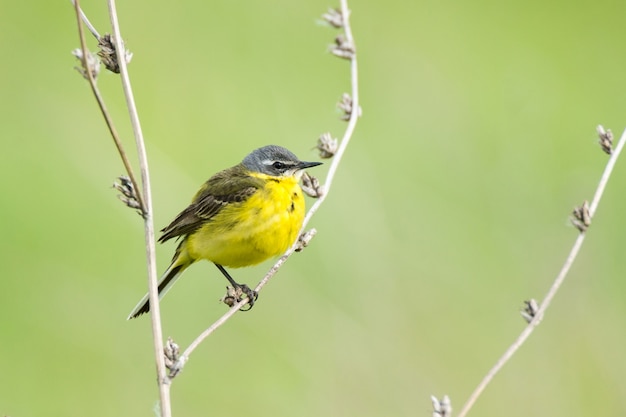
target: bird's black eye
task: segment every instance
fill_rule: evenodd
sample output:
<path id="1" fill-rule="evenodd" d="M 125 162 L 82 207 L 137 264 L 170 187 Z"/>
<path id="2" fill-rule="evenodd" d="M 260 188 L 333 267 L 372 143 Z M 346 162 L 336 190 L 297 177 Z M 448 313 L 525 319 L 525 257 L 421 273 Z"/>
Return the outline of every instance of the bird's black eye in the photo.
<path id="1" fill-rule="evenodd" d="M 272 165 L 274 169 L 283 169 L 287 166 L 282 162 L 278 161 L 274 161 Z"/>

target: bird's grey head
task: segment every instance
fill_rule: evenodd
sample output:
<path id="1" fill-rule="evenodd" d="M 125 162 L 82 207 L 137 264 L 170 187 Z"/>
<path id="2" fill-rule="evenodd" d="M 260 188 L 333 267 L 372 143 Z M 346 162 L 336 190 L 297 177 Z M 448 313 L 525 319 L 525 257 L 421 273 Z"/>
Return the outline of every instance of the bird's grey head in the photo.
<path id="1" fill-rule="evenodd" d="M 242 163 L 244 167 L 251 171 L 273 176 L 291 176 L 304 169 L 322 164 L 318 162 L 309 162 L 301 161 L 290 151 L 283 147 L 273 145 L 269 145 L 255 150 L 245 157 Z"/>

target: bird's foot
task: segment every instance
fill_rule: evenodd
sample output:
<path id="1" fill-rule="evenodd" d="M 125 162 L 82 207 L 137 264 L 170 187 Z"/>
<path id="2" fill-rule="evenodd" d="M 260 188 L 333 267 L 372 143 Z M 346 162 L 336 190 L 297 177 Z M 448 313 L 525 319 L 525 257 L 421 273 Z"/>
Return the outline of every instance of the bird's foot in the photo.
<path id="1" fill-rule="evenodd" d="M 226 289 L 227 291 L 225 296 L 220 300 L 230 307 L 234 306 L 235 304 L 247 299 L 248 303 L 241 308 L 240 311 L 249 311 L 253 307 L 255 302 L 258 298 L 258 293 L 250 288 L 245 284 L 238 284 L 233 287 L 227 286 Z M 247 296 L 244 299 L 243 295 Z"/>

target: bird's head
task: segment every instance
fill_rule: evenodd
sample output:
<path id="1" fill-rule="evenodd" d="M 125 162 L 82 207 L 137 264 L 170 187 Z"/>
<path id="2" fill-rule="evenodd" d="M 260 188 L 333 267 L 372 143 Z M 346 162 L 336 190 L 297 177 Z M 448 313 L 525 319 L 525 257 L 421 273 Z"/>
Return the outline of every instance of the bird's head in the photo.
<path id="1" fill-rule="evenodd" d="M 291 152 L 283 147 L 272 145 L 268 145 L 253 151 L 243 159 L 242 164 L 247 170 L 275 177 L 288 177 L 295 176 L 299 179 L 304 169 L 323 164 L 320 162 L 311 162 L 301 161 Z"/>

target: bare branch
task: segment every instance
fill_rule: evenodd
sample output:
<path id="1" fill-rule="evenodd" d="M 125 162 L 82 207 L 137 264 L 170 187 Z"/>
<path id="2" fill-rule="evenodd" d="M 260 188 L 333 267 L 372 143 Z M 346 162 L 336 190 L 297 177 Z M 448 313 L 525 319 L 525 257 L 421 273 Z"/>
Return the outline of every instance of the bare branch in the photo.
<path id="1" fill-rule="evenodd" d="M 144 217 L 146 256 L 148 271 L 148 281 L 154 351 L 157 368 L 160 404 L 160 416 L 165 417 L 171 417 L 170 380 L 167 374 L 165 363 L 162 331 L 158 293 L 155 242 L 155 234 L 152 213 L 152 200 L 148 161 L 144 139 L 127 68 L 127 55 L 123 43 L 116 8 L 115 0 L 108 0 L 109 13 L 113 35 L 113 39 L 119 67 L 121 80 L 134 134 L 141 171 L 143 190 L 143 199 L 146 204 L 146 213 Z"/>
<path id="2" fill-rule="evenodd" d="M 539 324 L 566 277 L 583 244 L 587 231 L 586 225 L 584 228 L 579 228 L 580 232 L 565 262 L 548 292 L 539 306 L 540 307 L 533 312 L 533 316 L 529 323 L 513 343 L 496 363 L 489 371 L 473 392 L 458 415 L 458 417 L 465 417 L 485 389 L 495 376 L 525 342 Z M 626 129 L 622 135 L 616 148 L 611 154 L 604 171 L 591 203 L 588 208 L 581 209 L 584 213 L 581 212 L 581 225 L 587 223 L 587 227 L 594 216 L 616 162 L 626 142 Z"/>
<path id="3" fill-rule="evenodd" d="M 115 48 L 109 47 L 110 52 L 116 53 L 124 91 L 135 136 L 144 188 L 139 187 L 123 147 L 96 84 L 89 58 L 91 54 L 87 50 L 82 21 L 89 22 L 80 8 L 79 0 L 74 0 L 82 52 L 80 56 L 84 74 L 87 78 L 105 119 L 128 174 L 128 180 L 120 183 L 118 188 L 123 194 L 127 205 L 139 208 L 144 219 L 147 263 L 151 302 L 153 337 L 160 395 L 160 415 L 164 417 L 171 417 L 171 412 L 169 382 L 166 372 L 157 290 L 157 279 L 154 236 L 154 228 L 152 218 L 152 207 L 148 165 L 143 138 L 126 66 L 130 56 L 125 50 L 122 42 L 115 4 L 114 0 L 109 0 L 109 12 L 114 35 Z M 88 22 L 91 31 L 101 44 L 102 39 Z M 106 41 L 110 42 L 112 38 L 108 37 Z"/>
<path id="4" fill-rule="evenodd" d="M 302 228 L 303 231 L 312 217 L 323 203 L 328 195 L 330 189 L 335 175 L 341 161 L 354 132 L 358 119 L 360 116 L 358 73 L 357 56 L 356 51 L 350 62 L 351 86 L 351 102 L 352 108 L 359 109 L 359 111 L 351 111 L 347 126 L 343 136 L 329 168 L 324 187 L 325 191 L 319 199 L 312 206 L 305 217 Z M 343 28 L 345 32 L 346 39 L 353 45 L 355 45 L 350 25 L 350 12 L 348 6 L 347 0 L 341 0 L 341 13 L 343 17 Z"/>
<path id="5" fill-rule="evenodd" d="M 81 16 L 85 16 L 80 7 L 79 0 L 74 0 L 73 3 L 76 11 L 78 28 L 81 47 L 81 55 L 76 57 L 81 60 L 83 70 L 82 72 L 88 81 L 110 132 L 125 169 L 134 189 L 139 190 L 138 184 L 130 162 L 128 158 L 112 119 L 97 85 L 94 75 L 94 71 L 91 65 L 89 57 L 93 55 L 87 50 L 86 41 L 83 29 Z M 137 196 L 141 215 L 145 217 L 146 207 L 140 192 Z M 83 19 L 87 20 L 86 15 Z"/>
<path id="6" fill-rule="evenodd" d="M 95 28 L 91 23 L 81 8 L 77 5 L 77 1 L 75 0 L 71 0 L 73 6 L 79 10 L 81 20 L 82 20 L 94 37 L 98 40 L 100 39 L 100 36 L 98 32 Z"/>

